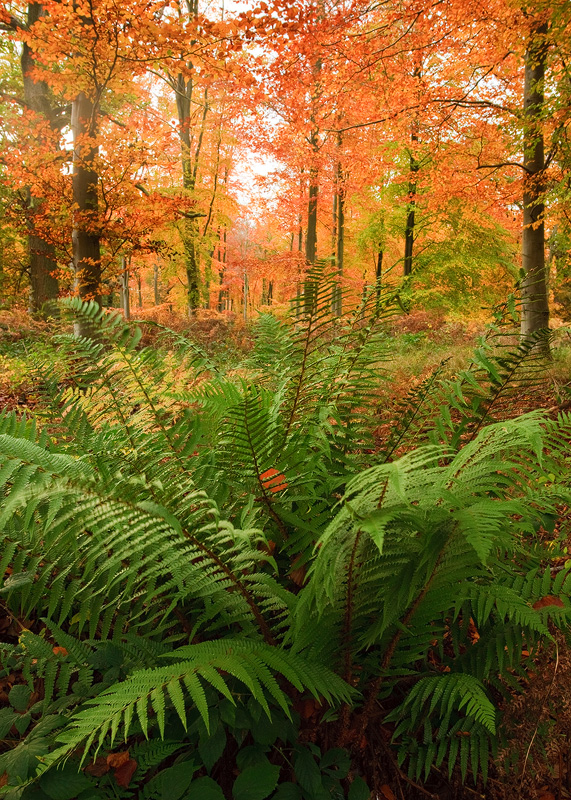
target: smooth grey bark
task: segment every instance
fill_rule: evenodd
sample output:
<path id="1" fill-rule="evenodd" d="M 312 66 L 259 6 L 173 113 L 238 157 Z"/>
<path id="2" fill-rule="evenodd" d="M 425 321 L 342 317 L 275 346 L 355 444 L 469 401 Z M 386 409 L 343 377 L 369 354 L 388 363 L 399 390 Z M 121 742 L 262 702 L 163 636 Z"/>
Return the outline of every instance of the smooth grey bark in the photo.
<path id="1" fill-rule="evenodd" d="M 120 278 L 121 294 L 121 303 L 125 320 L 129 321 L 131 316 L 130 311 L 130 291 L 129 287 L 130 279 L 130 272 L 127 260 L 124 256 L 121 259 L 121 274 Z"/>
<path id="2" fill-rule="evenodd" d="M 524 185 L 523 207 L 522 258 L 523 277 L 521 284 L 522 309 L 521 316 L 521 335 L 525 336 L 549 327 L 549 311 L 547 277 L 545 258 L 544 202 L 545 180 L 545 159 L 542 117 L 544 101 L 544 81 L 548 47 L 546 39 L 548 28 L 545 22 L 532 28 L 525 58 L 524 95 L 524 158 L 523 165 L 526 173 Z"/>
<path id="3" fill-rule="evenodd" d="M 28 224 L 27 245 L 28 249 L 30 290 L 29 305 L 30 313 L 38 313 L 45 303 L 57 299 L 59 292 L 58 279 L 54 276 L 57 269 L 54 245 L 38 234 L 35 224 L 35 218 L 40 209 L 41 200 L 33 197 L 28 191 L 27 203 L 28 207 Z M 20 61 L 23 80 L 24 100 L 27 107 L 34 112 L 45 117 L 53 128 L 55 124 L 55 112 L 51 102 L 48 85 L 43 81 L 34 81 L 31 76 L 35 63 L 33 52 L 27 42 L 23 42 Z M 45 13 L 42 4 L 30 3 L 27 10 L 27 28 L 30 29 Z"/>
<path id="4" fill-rule="evenodd" d="M 73 257 L 76 290 L 80 298 L 94 301 L 101 305 L 101 252 L 99 222 L 98 189 L 98 174 L 95 166 L 98 150 L 95 138 L 97 130 L 96 123 L 96 112 L 93 102 L 84 92 L 80 92 L 72 102 L 71 121 L 73 140 L 73 171 L 72 182 L 74 209 L 74 215 L 72 235 Z M 91 336 L 90 326 L 84 322 L 77 322 L 75 328 L 76 335 Z"/>
<path id="5" fill-rule="evenodd" d="M 160 304 L 159 278 L 159 265 L 155 262 L 153 270 L 153 280 L 154 298 L 154 302 L 156 306 Z"/>
<path id="6" fill-rule="evenodd" d="M 309 140 L 311 149 L 310 157 L 311 161 L 309 172 L 308 201 L 308 216 L 305 247 L 306 263 L 311 266 L 315 263 L 317 255 L 317 234 L 319 183 L 319 167 L 317 162 L 319 151 L 319 130 L 316 120 L 316 110 L 319 103 L 320 91 L 319 83 L 322 70 L 322 61 L 318 57 L 312 65 L 312 75 L 315 87 L 311 99 L 311 110 L 310 119 L 312 127 Z"/>
<path id="7" fill-rule="evenodd" d="M 316 166 L 310 167 L 309 179 L 308 202 L 308 216 L 305 246 L 305 255 L 307 263 L 311 265 L 315 264 L 317 253 L 317 215 L 319 186 L 318 182 L 319 172 Z"/>
<path id="8" fill-rule="evenodd" d="M 341 282 L 343 277 L 344 267 L 344 249 L 345 227 L 345 199 L 344 176 L 341 162 L 339 161 L 336 167 L 336 186 L 334 207 L 335 211 L 335 221 L 334 225 L 335 235 L 335 261 L 338 283 L 334 290 L 334 294 L 332 306 L 333 314 L 338 317 L 342 315 L 342 291 Z"/>
<path id="9" fill-rule="evenodd" d="M 192 152 L 191 119 L 191 112 L 194 90 L 194 80 L 181 72 L 175 77 L 168 77 L 169 82 L 175 93 L 180 139 L 183 188 L 191 192 L 195 189 L 197 181 L 199 158 L 203 140 L 209 108 L 207 90 L 205 90 L 203 111 L 201 125 L 195 149 Z M 197 220 L 193 218 L 185 218 L 182 223 L 182 236 L 185 258 L 185 267 L 187 282 L 188 313 L 191 318 L 200 305 L 200 249 L 199 245 L 200 231 Z M 186 7 L 189 18 L 198 16 L 198 0 L 187 0 Z M 190 61 L 186 66 L 191 73 L 192 69 Z"/>

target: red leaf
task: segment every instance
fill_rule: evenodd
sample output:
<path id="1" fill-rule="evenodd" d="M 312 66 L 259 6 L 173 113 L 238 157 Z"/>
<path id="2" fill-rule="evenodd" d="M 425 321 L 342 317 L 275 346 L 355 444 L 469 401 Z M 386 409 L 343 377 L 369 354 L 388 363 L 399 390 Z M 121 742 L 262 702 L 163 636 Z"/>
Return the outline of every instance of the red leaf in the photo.
<path id="1" fill-rule="evenodd" d="M 271 468 L 260 474 L 260 479 L 264 485 L 264 489 L 268 489 L 272 493 L 276 493 L 287 488 L 288 484 L 284 475 L 278 472 L 278 470 L 274 468 Z"/>
<path id="2" fill-rule="evenodd" d="M 116 769 L 114 773 L 116 781 L 118 785 L 125 788 L 128 787 L 131 780 L 137 768 L 137 761 L 129 758 L 126 762 Z"/>
<path id="3" fill-rule="evenodd" d="M 550 606 L 555 606 L 564 609 L 565 605 L 562 600 L 558 597 L 549 595 L 543 597 L 538 600 L 532 605 L 535 610 Z"/>
<path id="4" fill-rule="evenodd" d="M 103 756 L 99 756 L 93 763 L 88 765 L 84 770 L 85 773 L 94 777 L 100 777 L 108 772 L 110 767 L 107 762 L 107 758 Z"/>
<path id="5" fill-rule="evenodd" d="M 120 767 L 127 762 L 130 758 L 129 754 L 129 750 L 116 753 L 112 753 L 107 756 L 107 763 L 110 768 L 116 769 Z"/>

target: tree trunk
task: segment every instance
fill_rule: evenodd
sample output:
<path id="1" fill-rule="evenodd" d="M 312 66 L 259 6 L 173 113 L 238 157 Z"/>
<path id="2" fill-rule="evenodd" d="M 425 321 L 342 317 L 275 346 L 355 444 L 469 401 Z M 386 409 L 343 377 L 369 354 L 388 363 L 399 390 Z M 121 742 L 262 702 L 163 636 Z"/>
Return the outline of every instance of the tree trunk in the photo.
<path id="1" fill-rule="evenodd" d="M 409 159 L 409 180 L 407 202 L 407 217 L 405 227 L 405 242 L 404 265 L 403 273 L 405 277 L 411 275 L 413 270 L 413 256 L 415 229 L 416 195 L 417 189 L 417 175 L 419 168 L 419 164 L 416 158 L 415 145 L 418 141 L 418 118 L 413 119 L 411 138 L 411 147 Z M 422 73 L 420 61 L 415 66 L 413 77 L 417 79 L 417 99 L 420 104 L 421 92 L 420 80 Z M 416 58 L 420 57 L 417 52 Z"/>
<path id="2" fill-rule="evenodd" d="M 184 236 L 183 234 L 185 255 L 187 284 L 188 310 L 189 317 L 192 317 L 200 305 L 200 293 L 199 282 L 200 274 L 197 247 L 198 228 L 195 220 L 191 220 L 186 219 L 183 223 Z"/>
<path id="3" fill-rule="evenodd" d="M 28 240 L 30 292 L 29 305 L 30 313 L 35 314 L 40 313 L 45 303 L 57 299 L 59 292 L 59 287 L 55 272 L 57 268 L 54 248 L 52 244 L 46 241 L 36 233 L 33 227 L 33 216 L 31 222 L 31 229 L 28 234 Z M 33 199 L 28 207 L 33 208 Z"/>
<path id="4" fill-rule="evenodd" d="M 338 162 L 336 170 L 336 196 L 337 200 L 336 204 L 335 239 L 335 260 L 337 271 L 337 276 L 338 282 L 335 288 L 333 302 L 332 306 L 333 314 L 339 318 L 342 314 L 342 288 L 341 283 L 343 278 L 344 264 L 344 243 L 345 221 L 345 196 L 343 171 L 341 162 Z"/>
<path id="5" fill-rule="evenodd" d="M 532 29 L 525 59 L 524 108 L 524 167 L 526 171 L 523 200 L 522 264 L 524 276 L 521 285 L 522 302 L 521 333 L 524 336 L 549 327 L 548 291 L 545 258 L 544 225 L 544 176 L 545 164 L 542 116 L 544 97 L 544 80 L 548 46 L 546 41 L 547 23 L 542 23 Z"/>
<path id="6" fill-rule="evenodd" d="M 198 173 L 198 166 L 208 110 L 207 91 L 204 96 L 204 106 L 200 133 L 194 154 L 191 150 L 191 109 L 194 87 L 192 78 L 187 80 L 183 74 L 179 74 L 174 83 L 179 129 L 183 188 L 189 192 L 194 192 Z M 200 256 L 198 242 L 200 233 L 197 221 L 193 219 L 184 219 L 182 225 L 182 235 L 185 257 L 185 263 L 187 282 L 188 313 L 191 318 L 200 305 Z M 193 17 L 198 13 L 198 1 L 192 3 L 189 12 Z"/>
<path id="7" fill-rule="evenodd" d="M 318 183 L 318 169 L 315 165 L 310 168 L 309 183 L 308 210 L 308 217 L 305 247 L 305 255 L 307 263 L 312 266 L 315 262 L 317 253 L 317 209 L 319 188 Z"/>
<path id="8" fill-rule="evenodd" d="M 305 249 L 306 261 L 310 266 L 315 263 L 317 255 L 317 220 L 319 185 L 319 168 L 318 164 L 319 146 L 319 130 L 316 118 L 316 111 L 318 107 L 321 93 L 320 82 L 322 67 L 321 59 L 319 57 L 312 65 L 312 74 L 314 85 L 311 101 L 311 120 L 312 128 L 310 136 L 311 154 L 310 153 L 311 162 L 309 174 L 308 209 L 308 218 Z"/>
<path id="9" fill-rule="evenodd" d="M 40 237 L 35 229 L 35 216 L 41 201 L 28 193 L 28 247 L 30 290 L 29 309 L 31 313 L 38 313 L 44 304 L 58 297 L 59 289 L 55 274 L 57 266 L 53 244 Z M 34 112 L 43 116 L 53 125 L 54 111 L 51 105 L 48 86 L 44 81 L 33 81 L 30 75 L 35 65 L 33 54 L 28 44 L 24 41 L 20 60 L 23 79 L 24 98 L 28 108 Z M 27 14 L 28 29 L 45 14 L 43 7 L 36 3 L 29 3 Z"/>
<path id="10" fill-rule="evenodd" d="M 415 229 L 416 194 L 417 188 L 416 177 L 419 167 L 414 154 L 411 150 L 410 157 L 410 177 L 408 190 L 407 216 L 405 230 L 404 276 L 412 275 L 413 265 L 413 253 Z M 413 143 L 419 140 L 417 134 L 413 132 L 411 139 Z"/>
<path id="11" fill-rule="evenodd" d="M 376 286 L 377 304 L 379 304 L 381 296 L 382 288 L 382 272 L 383 258 L 384 254 L 382 249 L 380 247 L 377 254 L 376 269 L 375 274 L 376 282 Z"/>
<path id="12" fill-rule="evenodd" d="M 72 184 L 75 209 L 72 234 L 73 256 L 76 289 L 80 298 L 101 303 L 101 261 L 98 208 L 98 176 L 95 166 L 95 160 L 98 154 L 98 148 L 94 138 L 96 132 L 94 103 L 81 91 L 72 103 L 72 112 L 71 125 L 73 137 L 73 171 Z M 89 326 L 80 322 L 75 325 L 76 335 L 90 336 Z"/>
<path id="13" fill-rule="evenodd" d="M 159 280 L 159 266 L 156 262 L 154 265 L 153 279 L 154 295 L 154 302 L 157 307 L 160 303 Z"/>
<path id="14" fill-rule="evenodd" d="M 120 282 L 121 288 L 121 303 L 124 314 L 125 321 L 130 321 L 130 294 L 129 285 L 130 281 L 129 268 L 126 257 L 125 259 L 124 255 L 121 259 L 121 267 L 122 269 Z"/>

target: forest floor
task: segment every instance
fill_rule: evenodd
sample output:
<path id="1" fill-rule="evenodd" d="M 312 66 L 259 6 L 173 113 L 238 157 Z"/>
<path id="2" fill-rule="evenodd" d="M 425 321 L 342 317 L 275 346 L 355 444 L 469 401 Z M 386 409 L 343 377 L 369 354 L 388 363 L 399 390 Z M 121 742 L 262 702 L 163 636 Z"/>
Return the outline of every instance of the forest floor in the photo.
<path id="1" fill-rule="evenodd" d="M 479 797 L 501 800 L 528 798 L 536 800 L 567 800 L 571 795 L 571 645 L 559 636 L 551 648 L 538 653 L 536 671 L 528 676 L 526 690 L 510 704 L 505 723 L 506 746 L 497 763 L 513 762 L 520 765 L 511 779 L 499 767 L 482 794 L 482 788 L 459 787 L 453 799 Z M 379 394 L 379 438 L 383 439 L 383 413 L 424 380 L 442 363 L 444 376 L 451 376 L 467 365 L 484 328 L 482 320 L 447 320 L 443 315 L 432 312 L 418 311 L 396 318 L 390 325 L 394 344 L 392 359 L 386 365 L 386 376 Z M 51 338 L 57 329 L 54 324 L 32 321 L 24 311 L 0 311 L 0 411 L 9 410 L 31 414 L 41 401 L 32 378 L 34 365 L 57 363 L 57 347 Z M 160 318 L 160 322 L 190 335 L 207 351 L 231 366 L 240 364 L 252 346 L 251 330 L 242 321 L 211 312 L 206 312 L 191 323 L 181 318 Z M 538 408 L 551 416 L 571 407 L 571 335 L 562 328 L 553 352 L 553 362 L 541 387 L 517 394 L 503 412 L 511 418 Z M 394 800 L 397 790 L 387 787 L 386 800 Z M 427 789 L 417 796 L 443 797 Z M 4 633 L 0 616 L 0 637 Z"/>

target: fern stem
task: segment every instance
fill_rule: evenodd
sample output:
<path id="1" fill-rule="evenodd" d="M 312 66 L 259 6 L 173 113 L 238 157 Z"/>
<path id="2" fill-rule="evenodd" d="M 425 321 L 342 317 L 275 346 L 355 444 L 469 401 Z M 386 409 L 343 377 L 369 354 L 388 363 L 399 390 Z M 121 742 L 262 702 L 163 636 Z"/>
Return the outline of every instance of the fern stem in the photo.
<path id="1" fill-rule="evenodd" d="M 251 454 L 253 461 L 257 479 L 262 493 L 262 499 L 270 515 L 278 527 L 284 540 L 287 539 L 287 531 L 283 522 L 273 507 L 273 505 L 268 495 L 263 480 L 262 482 L 260 467 L 258 458 L 251 435 L 248 416 L 248 403 L 244 402 L 244 423 Z"/>
<path id="2" fill-rule="evenodd" d="M 305 374 L 311 340 L 313 316 L 312 314 L 308 323 L 307 333 L 305 338 L 303 354 L 299 375 L 297 381 L 296 391 L 288 421 L 285 427 L 285 436 L 286 440 L 293 423 L 299 402 L 303 381 Z"/>
<path id="3" fill-rule="evenodd" d="M 442 558 L 443 551 L 441 551 L 435 563 L 428 581 L 426 581 L 422 589 L 404 616 L 401 625 L 395 632 L 386 650 L 380 665 L 380 673 L 370 686 L 360 719 L 357 731 L 356 740 L 358 742 L 363 735 L 369 723 L 377 697 L 389 666 L 397 646 L 403 634 L 403 630 L 409 623 L 430 589 L 436 574 Z"/>
<path id="4" fill-rule="evenodd" d="M 196 545 L 204 554 L 208 556 L 229 579 L 233 583 L 248 605 L 256 621 L 264 639 L 267 644 L 272 646 L 276 646 L 276 641 L 268 625 L 256 604 L 251 594 L 240 580 L 228 566 L 220 559 L 218 555 L 211 550 L 199 540 L 187 531 L 185 529 L 184 535 Z"/>
<path id="5" fill-rule="evenodd" d="M 134 368 L 129 357 L 128 353 L 124 351 L 124 356 L 128 367 L 150 408 L 154 418 L 160 429 L 163 434 L 164 438 L 180 466 L 183 473 L 187 473 L 185 466 L 174 444 L 171 440 L 170 434 L 163 421 L 144 383 L 141 379 L 138 373 Z"/>

